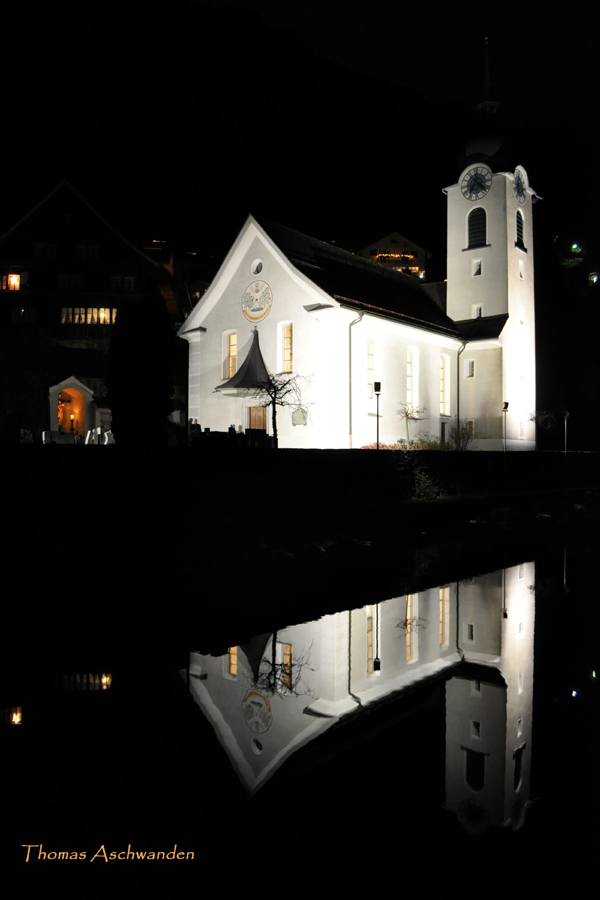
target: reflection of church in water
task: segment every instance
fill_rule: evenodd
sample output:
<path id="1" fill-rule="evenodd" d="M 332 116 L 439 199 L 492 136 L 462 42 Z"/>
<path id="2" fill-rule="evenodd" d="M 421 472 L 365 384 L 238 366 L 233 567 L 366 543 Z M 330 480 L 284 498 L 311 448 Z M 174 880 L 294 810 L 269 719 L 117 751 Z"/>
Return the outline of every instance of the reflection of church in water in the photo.
<path id="1" fill-rule="evenodd" d="M 211 723 L 242 783 L 251 794 L 260 789 L 290 756 L 334 726 L 356 719 L 364 710 L 391 699 L 400 703 L 407 690 L 441 677 L 446 680 L 446 809 L 453 811 L 469 831 L 482 831 L 491 825 L 520 827 L 528 804 L 531 755 L 533 685 L 534 566 L 532 562 L 380 603 L 326 616 L 315 622 L 288 627 L 274 634 L 258 635 L 220 657 L 191 653 L 189 689 Z"/>

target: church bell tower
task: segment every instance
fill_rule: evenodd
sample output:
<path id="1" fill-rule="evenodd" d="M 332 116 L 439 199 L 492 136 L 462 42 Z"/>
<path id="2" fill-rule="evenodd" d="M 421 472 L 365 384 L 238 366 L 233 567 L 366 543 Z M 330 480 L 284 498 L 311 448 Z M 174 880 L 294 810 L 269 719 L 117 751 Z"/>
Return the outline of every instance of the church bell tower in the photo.
<path id="1" fill-rule="evenodd" d="M 535 423 L 529 420 L 536 407 L 535 324 L 532 207 L 538 197 L 522 164 L 513 168 L 513 150 L 506 136 L 490 82 L 487 38 L 485 100 L 477 106 L 477 135 L 464 150 L 463 167 L 457 182 L 444 189 L 447 196 L 447 313 L 457 324 L 464 343 L 459 352 L 457 395 L 459 418 L 473 423 L 475 445 L 483 449 L 535 449 Z"/>

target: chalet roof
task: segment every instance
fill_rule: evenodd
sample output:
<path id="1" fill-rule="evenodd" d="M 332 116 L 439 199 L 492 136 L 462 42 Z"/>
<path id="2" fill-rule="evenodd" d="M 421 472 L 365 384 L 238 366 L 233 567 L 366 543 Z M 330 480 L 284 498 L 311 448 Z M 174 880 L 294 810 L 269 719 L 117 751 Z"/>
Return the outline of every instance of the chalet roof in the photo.
<path id="1" fill-rule="evenodd" d="M 107 228 L 122 242 L 153 267 L 160 268 L 161 264 L 151 258 L 123 236 L 66 180 L 62 180 L 56 187 L 10 228 L 0 236 L 0 244 L 17 230 L 35 213 L 56 195 L 62 192 L 68 191 L 73 195 Z"/>
<path id="2" fill-rule="evenodd" d="M 252 343 L 245 360 L 235 375 L 223 384 L 219 385 L 215 390 L 220 391 L 228 391 L 236 389 L 252 389 L 257 387 L 258 385 L 270 382 L 270 377 L 262 356 L 259 345 L 259 336 L 256 326 L 253 334 Z"/>
<path id="3" fill-rule="evenodd" d="M 294 265 L 309 279 L 344 306 L 401 321 L 411 325 L 458 338 L 459 334 L 455 325 L 433 298 L 430 284 L 427 288 L 417 279 L 390 269 L 337 247 L 260 217 L 257 222 Z M 437 293 L 445 295 L 445 287 Z"/>
<path id="4" fill-rule="evenodd" d="M 508 318 L 507 313 L 494 316 L 480 317 L 472 319 L 457 321 L 455 324 L 459 332 L 462 339 L 470 341 L 487 340 L 498 338 L 501 333 Z"/>

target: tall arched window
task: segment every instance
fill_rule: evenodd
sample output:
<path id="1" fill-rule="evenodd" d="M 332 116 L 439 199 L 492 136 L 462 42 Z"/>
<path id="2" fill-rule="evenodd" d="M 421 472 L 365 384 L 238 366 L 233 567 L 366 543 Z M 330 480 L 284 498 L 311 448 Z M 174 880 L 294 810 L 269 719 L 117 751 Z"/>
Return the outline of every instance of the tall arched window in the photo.
<path id="1" fill-rule="evenodd" d="M 233 330 L 232 332 L 223 333 L 223 378 L 231 378 L 237 373 L 237 333 Z"/>
<path id="2" fill-rule="evenodd" d="M 520 210 L 516 210 L 516 246 L 525 249 L 524 238 L 524 220 L 522 212 Z"/>
<path id="3" fill-rule="evenodd" d="M 419 352 L 417 348 L 410 346 L 407 351 L 406 386 L 406 399 L 407 407 L 415 409 L 419 406 Z"/>
<path id="4" fill-rule="evenodd" d="M 486 213 L 483 208 L 479 207 L 470 212 L 468 218 L 468 248 L 486 246 L 487 227 L 486 226 Z"/>
<path id="5" fill-rule="evenodd" d="M 448 355 L 444 354 L 440 356 L 440 415 L 445 416 L 450 416 L 450 361 Z"/>
<path id="6" fill-rule="evenodd" d="M 293 322 L 283 322 L 279 326 L 278 372 L 291 373 L 294 371 Z"/>

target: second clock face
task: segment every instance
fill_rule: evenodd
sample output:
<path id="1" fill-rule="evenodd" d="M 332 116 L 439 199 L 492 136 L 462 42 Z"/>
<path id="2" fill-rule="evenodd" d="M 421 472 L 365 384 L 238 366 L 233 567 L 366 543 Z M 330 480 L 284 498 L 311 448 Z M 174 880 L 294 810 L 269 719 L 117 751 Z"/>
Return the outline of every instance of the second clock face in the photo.
<path id="1" fill-rule="evenodd" d="M 461 182 L 461 191 L 464 197 L 469 200 L 476 200 L 480 199 L 490 190 L 492 181 L 492 174 L 490 170 L 483 166 L 476 166 L 465 173 Z"/>
<path id="2" fill-rule="evenodd" d="M 519 168 L 516 168 L 514 176 L 514 187 L 516 199 L 519 203 L 524 204 L 526 197 L 526 182 L 524 174 Z"/>

